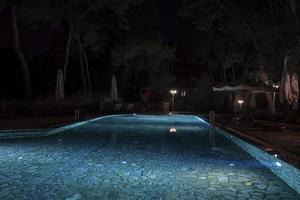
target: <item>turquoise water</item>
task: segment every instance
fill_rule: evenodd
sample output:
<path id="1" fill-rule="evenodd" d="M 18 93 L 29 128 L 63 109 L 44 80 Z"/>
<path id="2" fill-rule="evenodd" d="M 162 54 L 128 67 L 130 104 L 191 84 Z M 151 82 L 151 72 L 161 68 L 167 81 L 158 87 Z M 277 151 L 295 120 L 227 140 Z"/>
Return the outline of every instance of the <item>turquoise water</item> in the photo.
<path id="1" fill-rule="evenodd" d="M 59 134 L 43 138 L 0 141 L 0 199 L 169 199 L 300 199 L 299 195 L 283 181 L 251 156 L 233 143 L 220 134 L 215 134 L 214 145 L 209 138 L 209 127 L 194 116 L 167 116 L 125 115 L 102 119 Z"/>

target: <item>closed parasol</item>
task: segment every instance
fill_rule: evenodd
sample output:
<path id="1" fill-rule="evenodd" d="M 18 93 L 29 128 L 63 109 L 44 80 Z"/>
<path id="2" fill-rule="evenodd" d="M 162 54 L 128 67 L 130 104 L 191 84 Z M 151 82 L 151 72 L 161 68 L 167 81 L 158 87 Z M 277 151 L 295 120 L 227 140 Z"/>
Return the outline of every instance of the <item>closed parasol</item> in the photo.
<path id="1" fill-rule="evenodd" d="M 117 101 L 118 99 L 118 94 L 117 85 L 117 81 L 115 75 L 113 75 L 112 78 L 110 93 L 110 96 L 113 101 Z"/>
<path id="2" fill-rule="evenodd" d="M 56 89 L 55 94 L 55 99 L 58 100 L 63 100 L 64 98 L 64 85 L 63 74 L 61 69 L 59 69 L 57 73 Z"/>

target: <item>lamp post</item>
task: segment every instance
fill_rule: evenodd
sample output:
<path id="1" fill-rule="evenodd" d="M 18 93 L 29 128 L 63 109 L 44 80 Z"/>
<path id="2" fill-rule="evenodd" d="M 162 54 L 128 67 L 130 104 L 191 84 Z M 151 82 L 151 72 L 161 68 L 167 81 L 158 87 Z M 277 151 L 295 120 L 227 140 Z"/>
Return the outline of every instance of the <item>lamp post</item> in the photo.
<path id="1" fill-rule="evenodd" d="M 170 90 L 170 92 L 172 95 L 172 110 L 174 113 L 174 104 L 175 98 L 175 94 L 177 94 L 177 90 Z"/>
<path id="2" fill-rule="evenodd" d="M 276 91 L 274 91 L 273 94 L 273 100 L 272 111 L 273 113 L 271 114 L 275 114 L 276 112 L 276 101 L 275 103 L 276 99 Z M 274 89 L 278 91 L 279 87 L 280 89 L 280 84 L 278 83 L 276 84 L 275 85 L 274 83 L 273 88 L 276 88 Z"/>
<path id="3" fill-rule="evenodd" d="M 244 102 L 244 100 L 239 100 L 237 101 L 240 106 L 240 111 L 242 111 L 242 105 Z"/>

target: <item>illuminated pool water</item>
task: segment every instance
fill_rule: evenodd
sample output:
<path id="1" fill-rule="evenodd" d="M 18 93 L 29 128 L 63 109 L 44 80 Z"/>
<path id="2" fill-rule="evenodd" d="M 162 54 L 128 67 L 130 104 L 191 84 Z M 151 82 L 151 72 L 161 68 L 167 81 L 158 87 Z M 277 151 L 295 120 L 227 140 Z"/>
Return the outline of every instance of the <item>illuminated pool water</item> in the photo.
<path id="1" fill-rule="evenodd" d="M 277 176 L 234 143 L 229 140 L 222 134 L 216 133 L 213 145 L 209 139 L 209 127 L 194 116 L 165 116 L 125 115 L 100 119 L 76 128 L 51 136 L 39 138 L 0 141 L 0 199 L 132 199 L 269 199 L 300 199 L 300 195 Z"/>

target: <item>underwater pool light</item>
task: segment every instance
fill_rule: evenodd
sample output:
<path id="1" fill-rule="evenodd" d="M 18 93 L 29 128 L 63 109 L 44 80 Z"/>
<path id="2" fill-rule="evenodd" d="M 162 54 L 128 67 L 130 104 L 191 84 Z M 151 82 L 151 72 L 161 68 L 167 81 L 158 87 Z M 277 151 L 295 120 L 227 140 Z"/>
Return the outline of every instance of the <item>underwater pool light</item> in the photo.
<path id="1" fill-rule="evenodd" d="M 276 162 L 276 165 L 280 167 L 282 166 L 280 162 Z"/>

